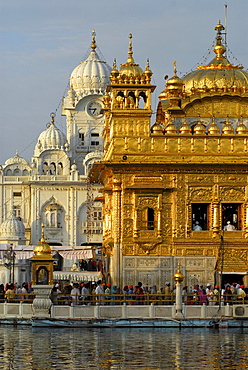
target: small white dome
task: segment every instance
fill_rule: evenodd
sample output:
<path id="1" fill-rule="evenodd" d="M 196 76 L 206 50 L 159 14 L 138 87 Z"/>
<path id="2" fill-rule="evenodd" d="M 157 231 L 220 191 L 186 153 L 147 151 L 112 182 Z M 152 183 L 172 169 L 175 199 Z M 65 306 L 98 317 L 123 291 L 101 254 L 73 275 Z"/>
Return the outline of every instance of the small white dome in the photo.
<path id="1" fill-rule="evenodd" d="M 24 237 L 25 231 L 25 227 L 22 221 L 17 218 L 13 213 L 11 217 L 3 222 L 0 226 L 0 239 L 9 239 L 7 240 L 16 239 L 23 239 Z"/>
<path id="2" fill-rule="evenodd" d="M 95 34 L 94 29 L 92 35 L 92 40 L 91 51 L 87 59 L 83 61 L 75 68 L 71 74 L 70 79 L 70 88 L 76 92 L 76 95 L 80 94 L 81 97 L 89 94 L 104 94 L 106 87 L 110 82 L 109 78 L 111 70 L 110 66 L 104 61 L 101 59 L 96 51 L 95 38 Z"/>
<path id="3" fill-rule="evenodd" d="M 40 134 L 36 145 L 35 150 L 38 149 L 39 151 L 43 151 L 49 149 L 57 149 L 64 150 L 66 146 L 67 142 L 66 135 L 57 128 L 53 122 L 49 123 L 47 129 Z"/>
<path id="4" fill-rule="evenodd" d="M 4 165 L 5 167 L 9 165 L 16 164 L 20 165 L 29 166 L 29 165 L 28 161 L 18 155 L 18 152 L 16 152 L 16 155 L 6 160 Z"/>

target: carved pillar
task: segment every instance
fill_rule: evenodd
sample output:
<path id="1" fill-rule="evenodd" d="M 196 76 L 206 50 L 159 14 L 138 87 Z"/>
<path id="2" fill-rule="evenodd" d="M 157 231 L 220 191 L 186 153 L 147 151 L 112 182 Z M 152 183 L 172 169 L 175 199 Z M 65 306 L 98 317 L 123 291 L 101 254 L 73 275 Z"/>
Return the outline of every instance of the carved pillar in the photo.
<path id="1" fill-rule="evenodd" d="M 161 221 L 162 205 L 162 195 L 159 195 L 158 198 L 158 203 L 157 220 L 157 236 L 160 238 L 162 234 L 162 225 Z"/>
<path id="2" fill-rule="evenodd" d="M 138 208 L 136 208 L 134 214 L 134 232 L 133 230 L 134 234 L 134 238 L 137 238 L 139 236 L 138 233 L 139 228 L 138 225 Z"/>
<path id="3" fill-rule="evenodd" d="M 112 223 L 113 221 L 113 234 L 114 244 L 112 262 L 112 270 L 113 274 L 112 278 L 113 280 L 113 284 L 118 286 L 122 286 L 122 280 L 121 282 L 122 272 L 122 257 L 121 234 L 121 181 L 119 178 L 115 178 L 113 182 L 113 211 L 114 209 Z"/>
<path id="4" fill-rule="evenodd" d="M 244 206 L 244 226 L 245 236 L 247 239 L 248 235 L 248 203 L 245 203 Z"/>
<path id="5" fill-rule="evenodd" d="M 212 225 L 213 237 L 217 236 L 218 235 L 220 230 L 219 227 L 219 216 L 220 218 L 219 211 L 219 202 L 215 201 L 212 205 L 212 213 L 213 211 L 212 218 Z"/>

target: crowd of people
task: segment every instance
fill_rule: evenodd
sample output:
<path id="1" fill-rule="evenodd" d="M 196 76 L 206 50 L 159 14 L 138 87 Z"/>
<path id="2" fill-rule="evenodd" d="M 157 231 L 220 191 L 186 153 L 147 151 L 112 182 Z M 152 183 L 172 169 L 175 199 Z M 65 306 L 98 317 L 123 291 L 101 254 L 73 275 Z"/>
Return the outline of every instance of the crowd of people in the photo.
<path id="1" fill-rule="evenodd" d="M 51 299 L 54 304 L 58 304 L 62 302 L 65 304 L 94 304 L 98 303 L 105 304 L 119 304 L 123 303 L 132 304 L 150 304 L 150 303 L 167 305 L 175 302 L 176 290 L 175 286 L 171 287 L 170 283 L 166 282 L 164 287 L 159 289 L 154 285 L 150 287 L 144 285 L 140 282 L 135 285 L 125 285 L 122 289 L 110 283 L 105 284 L 100 280 L 96 283 L 74 283 L 66 284 L 62 289 L 60 284 L 56 283 L 52 290 Z M 248 299 L 248 289 L 244 285 L 239 283 L 225 284 L 224 288 L 220 289 L 219 285 L 212 286 L 209 282 L 204 289 L 203 285 L 195 284 L 191 290 L 186 286 L 182 288 L 183 301 L 185 304 L 198 305 L 202 304 L 211 305 L 215 305 L 220 303 L 224 304 L 241 303 Z"/>
<path id="2" fill-rule="evenodd" d="M 0 284 L 0 302 L 6 301 L 9 302 L 17 302 L 17 303 L 21 301 L 29 303 L 33 300 L 34 296 L 33 292 L 32 283 L 28 283 L 24 282 L 22 285 L 17 283 L 7 283 L 4 287 L 4 284 Z"/>
<path id="3" fill-rule="evenodd" d="M 157 289 L 156 284 L 150 287 L 143 286 L 142 282 L 138 282 L 137 285 L 126 285 L 122 288 L 104 282 L 100 280 L 96 282 L 87 282 L 83 283 L 73 282 L 63 284 L 56 282 L 51 291 L 50 297 L 54 305 L 61 304 L 75 305 L 79 304 L 83 305 L 90 304 L 102 304 L 107 305 L 127 303 L 128 304 L 156 304 L 169 305 L 175 303 L 176 289 L 175 285 L 172 288 L 170 283 L 166 282 L 164 287 Z M 184 304 L 189 305 L 200 305 L 204 304 L 209 305 L 243 303 L 248 300 L 248 287 L 245 287 L 241 282 L 237 283 L 227 283 L 222 289 L 217 285 L 212 285 L 208 283 L 205 288 L 203 285 L 195 284 L 192 290 L 185 285 L 182 290 L 182 295 Z M 0 302 L 32 302 L 34 295 L 32 283 L 24 283 L 22 285 L 10 283 L 5 285 L 0 284 Z"/>

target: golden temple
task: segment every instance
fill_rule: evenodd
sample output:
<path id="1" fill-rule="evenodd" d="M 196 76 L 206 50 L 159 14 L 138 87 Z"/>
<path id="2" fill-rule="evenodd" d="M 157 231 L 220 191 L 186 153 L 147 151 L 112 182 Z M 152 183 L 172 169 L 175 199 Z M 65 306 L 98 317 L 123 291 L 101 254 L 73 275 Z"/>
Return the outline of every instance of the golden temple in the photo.
<path id="1" fill-rule="evenodd" d="M 185 284 L 192 288 L 194 284 L 221 283 L 237 278 L 247 284 L 248 258 L 248 120 L 248 73 L 242 66 L 231 64 L 225 55 L 226 48 L 222 39 L 224 27 L 219 23 L 215 28 L 217 34 L 214 50 L 215 56 L 208 65 L 203 65 L 180 79 L 177 75 L 177 66 L 174 62 L 174 74 L 166 83 L 164 91 L 160 94 L 155 124 L 151 125 L 151 96 L 155 88 L 151 83 L 152 74 L 148 61 L 144 71 L 134 61 L 131 34 L 127 61 L 118 70 L 115 61 L 110 77 L 111 83 L 107 88 L 105 99 L 104 158 L 102 162 L 95 163 L 91 172 L 91 181 L 103 183 L 104 207 L 104 225 L 103 244 L 107 267 L 112 282 L 119 286 L 136 283 L 141 280 L 144 285 L 163 287 L 166 281 L 173 282 L 174 273 L 179 263 L 185 278 Z"/>

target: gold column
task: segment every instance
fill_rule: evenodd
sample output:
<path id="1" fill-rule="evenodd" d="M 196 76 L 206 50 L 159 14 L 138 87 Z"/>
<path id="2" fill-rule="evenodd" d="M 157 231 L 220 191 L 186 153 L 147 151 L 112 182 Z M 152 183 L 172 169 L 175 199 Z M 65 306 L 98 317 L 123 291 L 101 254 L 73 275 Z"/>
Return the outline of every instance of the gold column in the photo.
<path id="1" fill-rule="evenodd" d="M 219 202 L 215 201 L 214 201 L 212 205 L 212 223 L 213 221 L 212 225 L 213 237 L 217 236 L 218 235 L 220 230 L 219 225 Z"/>
<path id="2" fill-rule="evenodd" d="M 121 234 L 121 218 L 122 220 L 121 213 L 121 182 L 120 178 L 115 178 L 113 181 L 113 218 L 112 218 L 114 246 L 113 252 L 112 263 L 112 272 L 113 284 L 121 287 L 122 283 L 121 279 L 122 273 L 122 257 Z"/>
<path id="3" fill-rule="evenodd" d="M 244 206 L 244 226 L 245 236 L 247 239 L 248 235 L 248 203 L 245 203 Z"/>
<path id="4" fill-rule="evenodd" d="M 159 195 L 158 198 L 158 203 L 157 224 L 157 234 L 158 232 L 157 236 L 160 238 L 162 234 L 162 225 L 161 221 L 162 205 L 162 195 Z"/>
<path id="5" fill-rule="evenodd" d="M 136 208 L 134 214 L 134 235 L 133 233 L 134 238 L 137 238 L 139 236 L 138 233 L 138 208 Z"/>

